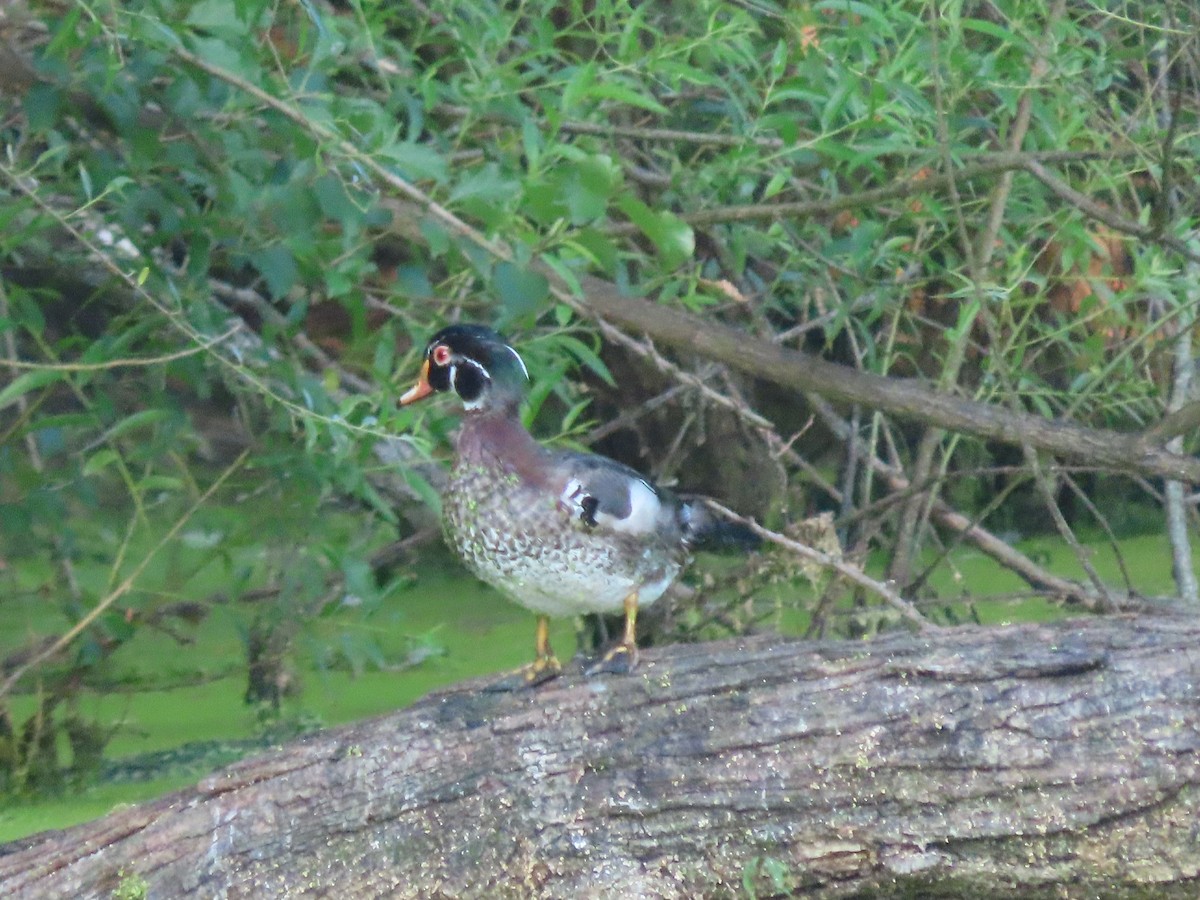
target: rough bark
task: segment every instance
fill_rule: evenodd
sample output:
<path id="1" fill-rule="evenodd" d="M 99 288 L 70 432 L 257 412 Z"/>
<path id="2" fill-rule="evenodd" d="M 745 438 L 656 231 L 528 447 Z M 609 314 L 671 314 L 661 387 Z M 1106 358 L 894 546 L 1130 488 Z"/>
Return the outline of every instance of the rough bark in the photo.
<path id="1" fill-rule="evenodd" d="M 841 896 L 861 891 L 1030 896 L 1195 896 L 1200 870 L 1196 796 L 1200 771 L 1200 624 L 1184 616 L 1076 620 L 1053 625 L 949 630 L 925 636 L 896 635 L 872 642 L 787 642 L 765 639 L 648 650 L 636 675 L 588 680 L 571 675 L 531 693 L 481 694 L 476 683 L 439 693 L 395 715 L 324 733 L 221 771 L 192 788 L 66 831 L 49 832 L 0 849 L 0 895 L 8 897 L 110 897 L 115 890 L 144 888 L 147 897 L 681 897 L 734 895 L 749 877 L 759 893 Z"/>

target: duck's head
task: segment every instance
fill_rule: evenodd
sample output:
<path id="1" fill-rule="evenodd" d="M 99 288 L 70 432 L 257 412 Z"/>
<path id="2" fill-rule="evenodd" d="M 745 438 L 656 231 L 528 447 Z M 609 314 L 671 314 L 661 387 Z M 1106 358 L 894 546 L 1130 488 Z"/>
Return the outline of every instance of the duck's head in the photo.
<path id="1" fill-rule="evenodd" d="M 453 390 L 462 400 L 466 411 L 479 411 L 515 409 L 519 403 L 529 376 L 521 357 L 493 330 L 485 326 L 473 324 L 458 324 L 445 327 L 431 338 L 425 350 L 423 363 L 417 383 L 400 398 L 401 405 L 408 405 L 438 392 Z"/>

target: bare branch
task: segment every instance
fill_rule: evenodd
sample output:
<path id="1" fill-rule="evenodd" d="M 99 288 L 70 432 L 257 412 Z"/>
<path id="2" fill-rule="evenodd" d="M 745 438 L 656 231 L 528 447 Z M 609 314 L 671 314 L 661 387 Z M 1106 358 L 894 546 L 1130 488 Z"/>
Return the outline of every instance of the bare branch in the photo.
<path id="1" fill-rule="evenodd" d="M 1147 241 L 1161 243 L 1192 263 L 1200 263 L 1200 254 L 1178 239 L 1165 235 L 1159 235 L 1153 226 L 1145 225 L 1121 215 L 1068 185 L 1035 160 L 1027 160 L 1022 166 L 1055 194 L 1087 215 L 1112 229 Z"/>
<path id="2" fill-rule="evenodd" d="M 753 520 L 735 513 L 714 500 L 706 499 L 705 503 L 726 518 L 744 525 L 760 537 L 820 565 L 833 569 L 851 581 L 878 595 L 899 612 L 904 619 L 915 625 L 921 630 L 941 630 L 939 626 L 925 618 L 913 605 L 898 594 L 890 585 L 870 577 L 858 567 L 764 527 Z"/>

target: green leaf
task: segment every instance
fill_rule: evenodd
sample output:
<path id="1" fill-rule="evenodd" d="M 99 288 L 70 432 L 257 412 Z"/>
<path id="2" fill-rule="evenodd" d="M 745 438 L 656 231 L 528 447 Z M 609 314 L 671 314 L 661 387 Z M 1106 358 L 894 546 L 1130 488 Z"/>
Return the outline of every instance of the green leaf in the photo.
<path id="1" fill-rule="evenodd" d="M 356 222 L 362 218 L 362 212 L 350 198 L 341 179 L 332 173 L 327 173 L 316 179 L 312 186 L 312 191 L 322 214 L 328 218 L 339 223 Z"/>
<path id="2" fill-rule="evenodd" d="M 85 477 L 97 474 L 119 459 L 118 453 L 114 450 L 110 448 L 103 448 L 90 456 L 82 468 L 82 473 Z"/>
<path id="3" fill-rule="evenodd" d="M 783 78 L 786 74 L 789 61 L 789 47 L 787 42 L 781 40 L 777 41 L 770 60 L 770 73 L 773 80 L 777 81 Z"/>
<path id="4" fill-rule="evenodd" d="M 998 24 L 983 19 L 964 17 L 961 21 L 961 27 L 968 30 L 972 30 L 993 37 L 1001 46 L 1011 44 L 1013 48 L 1024 54 L 1033 54 L 1035 50 L 1026 38 Z"/>
<path id="5" fill-rule="evenodd" d="M 23 373 L 16 378 L 0 392 L 0 409 L 6 408 L 14 403 L 23 395 L 59 381 L 65 380 L 68 372 L 57 369 L 37 369 Z"/>
<path id="6" fill-rule="evenodd" d="M 812 6 L 813 13 L 829 13 L 833 15 L 853 16 L 861 19 L 864 25 L 868 23 L 874 25 L 880 35 L 887 37 L 894 37 L 894 29 L 891 21 L 878 5 L 861 2 L 857 0 L 825 0 Z"/>
<path id="7" fill-rule="evenodd" d="M 398 522 L 399 518 L 393 505 L 387 500 L 368 482 L 364 480 L 360 486 L 358 493 L 367 503 L 384 521 L 394 524 Z"/>
<path id="8" fill-rule="evenodd" d="M 621 173 L 618 165 L 608 155 L 595 155 L 581 158 L 570 165 L 562 188 L 572 223 L 578 225 L 592 222 L 605 214 L 609 200 L 621 183 Z"/>
<path id="9" fill-rule="evenodd" d="M 357 283 L 357 279 L 353 278 L 350 274 L 341 268 L 333 268 L 323 271 L 323 281 L 326 294 L 330 298 L 339 298 L 351 293 Z"/>
<path id="10" fill-rule="evenodd" d="M 406 467 L 401 470 L 401 474 L 407 486 L 413 490 L 416 495 L 432 509 L 440 514 L 441 508 L 441 495 L 438 489 L 434 488 L 425 477 L 412 467 Z"/>
<path id="11" fill-rule="evenodd" d="M 145 477 L 139 481 L 137 486 L 139 490 L 148 491 L 152 490 L 171 491 L 178 491 L 183 489 L 184 485 L 183 481 L 179 478 L 173 476 L 159 475 L 152 474 Z"/>
<path id="12" fill-rule="evenodd" d="M 543 275 L 537 272 L 520 268 L 510 262 L 504 261 L 496 265 L 493 275 L 493 283 L 503 307 L 502 328 L 524 317 L 539 312 L 549 296 L 549 282 Z"/>
<path id="13" fill-rule="evenodd" d="M 246 65 L 240 53 L 230 44 L 223 40 L 215 37 L 194 37 L 191 42 L 195 53 L 208 63 L 216 68 L 240 75 L 254 82 L 258 81 L 260 76 L 254 64 Z"/>
<path id="14" fill-rule="evenodd" d="M 617 53 L 617 59 L 625 60 L 640 57 L 640 50 L 639 37 L 644 30 L 648 30 L 644 24 L 648 14 L 648 6 L 644 4 L 639 4 L 633 8 L 632 14 L 625 21 L 618 44 Z"/>
<path id="15" fill-rule="evenodd" d="M 584 293 L 577 274 L 572 267 L 554 253 L 545 253 L 542 258 L 542 262 L 552 270 L 561 280 L 573 297 L 583 298 Z"/>
<path id="16" fill-rule="evenodd" d="M 380 383 L 386 383 L 391 377 L 395 371 L 396 361 L 396 341 L 392 324 L 388 323 L 380 331 L 375 348 L 372 365 L 372 373 Z"/>
<path id="17" fill-rule="evenodd" d="M 451 249 L 451 241 L 449 232 L 442 223 L 430 217 L 426 217 L 419 223 L 419 229 L 426 243 L 431 256 L 435 258 L 445 255 Z"/>
<path id="18" fill-rule="evenodd" d="M 95 413 L 81 412 L 79 413 L 65 413 L 40 417 L 37 421 L 38 430 L 51 429 L 67 430 L 74 429 L 93 429 L 96 423 Z"/>
<path id="19" fill-rule="evenodd" d="M 589 369 L 609 385 L 615 387 L 616 383 L 608 368 L 594 350 L 585 343 L 570 335 L 558 335 L 556 340 L 561 348 L 575 358 L 577 362 Z"/>
<path id="20" fill-rule="evenodd" d="M 641 231 L 653 242 L 661 257 L 664 269 L 674 269 L 681 265 L 694 254 L 695 240 L 693 229 L 669 211 L 656 212 L 632 195 L 627 195 L 618 200 L 618 206 Z"/>
<path id="21" fill-rule="evenodd" d="M 761 132 L 775 131 L 784 143 L 789 146 L 794 145 L 799 139 L 800 131 L 796 116 L 791 112 L 785 113 L 764 115 L 759 118 L 756 124 L 757 129 Z M 788 173 L 781 172 L 777 174 L 783 175 Z"/>
<path id="22" fill-rule="evenodd" d="M 447 167 L 445 159 L 432 148 L 427 145 L 413 142 L 396 142 L 382 148 L 378 153 L 379 157 L 392 163 L 406 180 L 412 181 L 425 179 L 441 182 L 447 177 Z"/>
<path id="23" fill-rule="evenodd" d="M 148 426 L 172 417 L 173 413 L 169 410 L 160 408 L 143 410 L 132 414 L 118 422 L 105 433 L 105 439 L 112 440 L 134 429 Z"/>
<path id="24" fill-rule="evenodd" d="M 533 117 L 527 117 L 522 122 L 522 145 L 526 160 L 526 167 L 529 172 L 536 172 L 539 167 L 544 140 Z"/>
<path id="25" fill-rule="evenodd" d="M 263 277 L 272 296 L 277 299 L 286 295 L 297 281 L 299 274 L 295 259 L 290 250 L 281 244 L 276 244 L 251 255 L 251 262 Z"/>
<path id="26" fill-rule="evenodd" d="M 680 86 L 689 85 L 720 88 L 728 87 L 718 74 L 678 60 L 660 59 L 658 63 L 659 77 L 666 83 L 678 90 Z"/>
<path id="27" fill-rule="evenodd" d="M 132 638 L 136 631 L 135 625 L 124 609 L 111 609 L 100 615 L 99 624 L 109 638 L 118 642 L 124 642 Z M 80 652 L 80 659 L 89 663 L 98 663 L 103 657 L 103 653 L 94 653 L 92 648 L 85 643 Z"/>
<path id="28" fill-rule="evenodd" d="M 396 283 L 404 295 L 414 298 L 430 298 L 434 296 L 434 289 L 430 280 L 427 266 L 420 264 L 410 264 L 397 267 L 396 272 Z"/>
<path id="29" fill-rule="evenodd" d="M 497 202 L 509 200 L 519 192 L 518 182 L 514 179 L 503 176 L 495 163 L 489 162 L 462 178 L 451 191 L 450 198 L 451 202 L 460 202 L 467 199 Z"/>
<path id="30" fill-rule="evenodd" d="M 526 180 L 523 191 L 522 212 L 538 224 L 548 227 L 559 220 L 568 218 L 569 212 L 563 197 L 564 193 L 565 175 L 560 171 L 553 171 L 542 177 L 534 177 Z"/>
<path id="31" fill-rule="evenodd" d="M 26 90 L 22 99 L 22 104 L 30 129 L 35 132 L 49 130 L 57 122 L 62 104 L 62 94 L 58 88 L 47 83 L 37 82 Z"/>
<path id="32" fill-rule="evenodd" d="M 961 336 L 970 332 L 981 309 L 981 301 L 975 297 L 966 302 L 961 304 L 959 310 L 957 321 L 955 327 L 946 329 L 946 339 L 951 342 L 958 340 Z"/>
<path id="33" fill-rule="evenodd" d="M 596 228 L 582 228 L 577 233 L 574 240 L 564 242 L 563 246 L 576 252 L 592 266 L 596 267 L 613 277 L 618 270 L 621 256 L 620 251 L 615 240 Z"/>
<path id="34" fill-rule="evenodd" d="M 232 0 L 200 0 L 192 5 L 184 22 L 189 26 L 225 37 L 236 39 L 243 37 L 245 33 L 245 24 L 239 16 L 239 4 Z"/>
<path id="35" fill-rule="evenodd" d="M 602 81 L 590 87 L 587 93 L 590 98 L 612 100 L 646 110 L 661 115 L 666 115 L 668 111 L 664 106 L 652 97 L 638 92 L 624 85 Z"/>
<path id="36" fill-rule="evenodd" d="M 361 600 L 369 600 L 377 598 L 378 590 L 373 570 L 367 561 L 360 558 L 347 557 L 342 560 L 345 590 Z"/>
<path id="37" fill-rule="evenodd" d="M 771 179 L 762 191 L 762 200 L 770 199 L 776 196 L 782 189 L 788 185 L 792 176 L 790 172 L 782 171 L 773 175 Z"/>
<path id="38" fill-rule="evenodd" d="M 596 70 L 596 63 L 588 63 L 578 67 L 570 77 L 561 94 L 560 109 L 564 117 L 569 116 L 573 110 L 577 107 L 594 82 Z"/>

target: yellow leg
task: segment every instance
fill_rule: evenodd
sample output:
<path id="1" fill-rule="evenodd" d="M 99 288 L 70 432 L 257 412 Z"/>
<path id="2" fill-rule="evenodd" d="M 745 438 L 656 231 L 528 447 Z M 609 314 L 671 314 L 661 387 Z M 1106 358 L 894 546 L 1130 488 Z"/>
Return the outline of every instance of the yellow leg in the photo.
<path id="1" fill-rule="evenodd" d="M 549 616 L 539 615 L 537 619 L 535 642 L 535 660 L 486 688 L 488 692 L 508 691 L 535 687 L 558 676 L 563 668 L 553 653 L 549 639 Z"/>
<path id="2" fill-rule="evenodd" d="M 632 648 L 636 657 L 636 624 L 638 612 L 638 593 L 635 589 L 623 602 L 625 617 L 624 644 Z"/>
<path id="3" fill-rule="evenodd" d="M 602 656 L 604 657 L 587 671 L 589 675 L 601 673 L 628 674 L 636 668 L 638 661 L 638 654 L 636 638 L 636 626 L 638 610 L 638 593 L 635 589 L 624 600 L 625 625 L 623 640 Z"/>
<path id="4" fill-rule="evenodd" d="M 537 619 L 535 643 L 535 660 L 553 659 L 554 655 L 549 640 L 549 617 L 545 615 L 539 615 Z"/>

